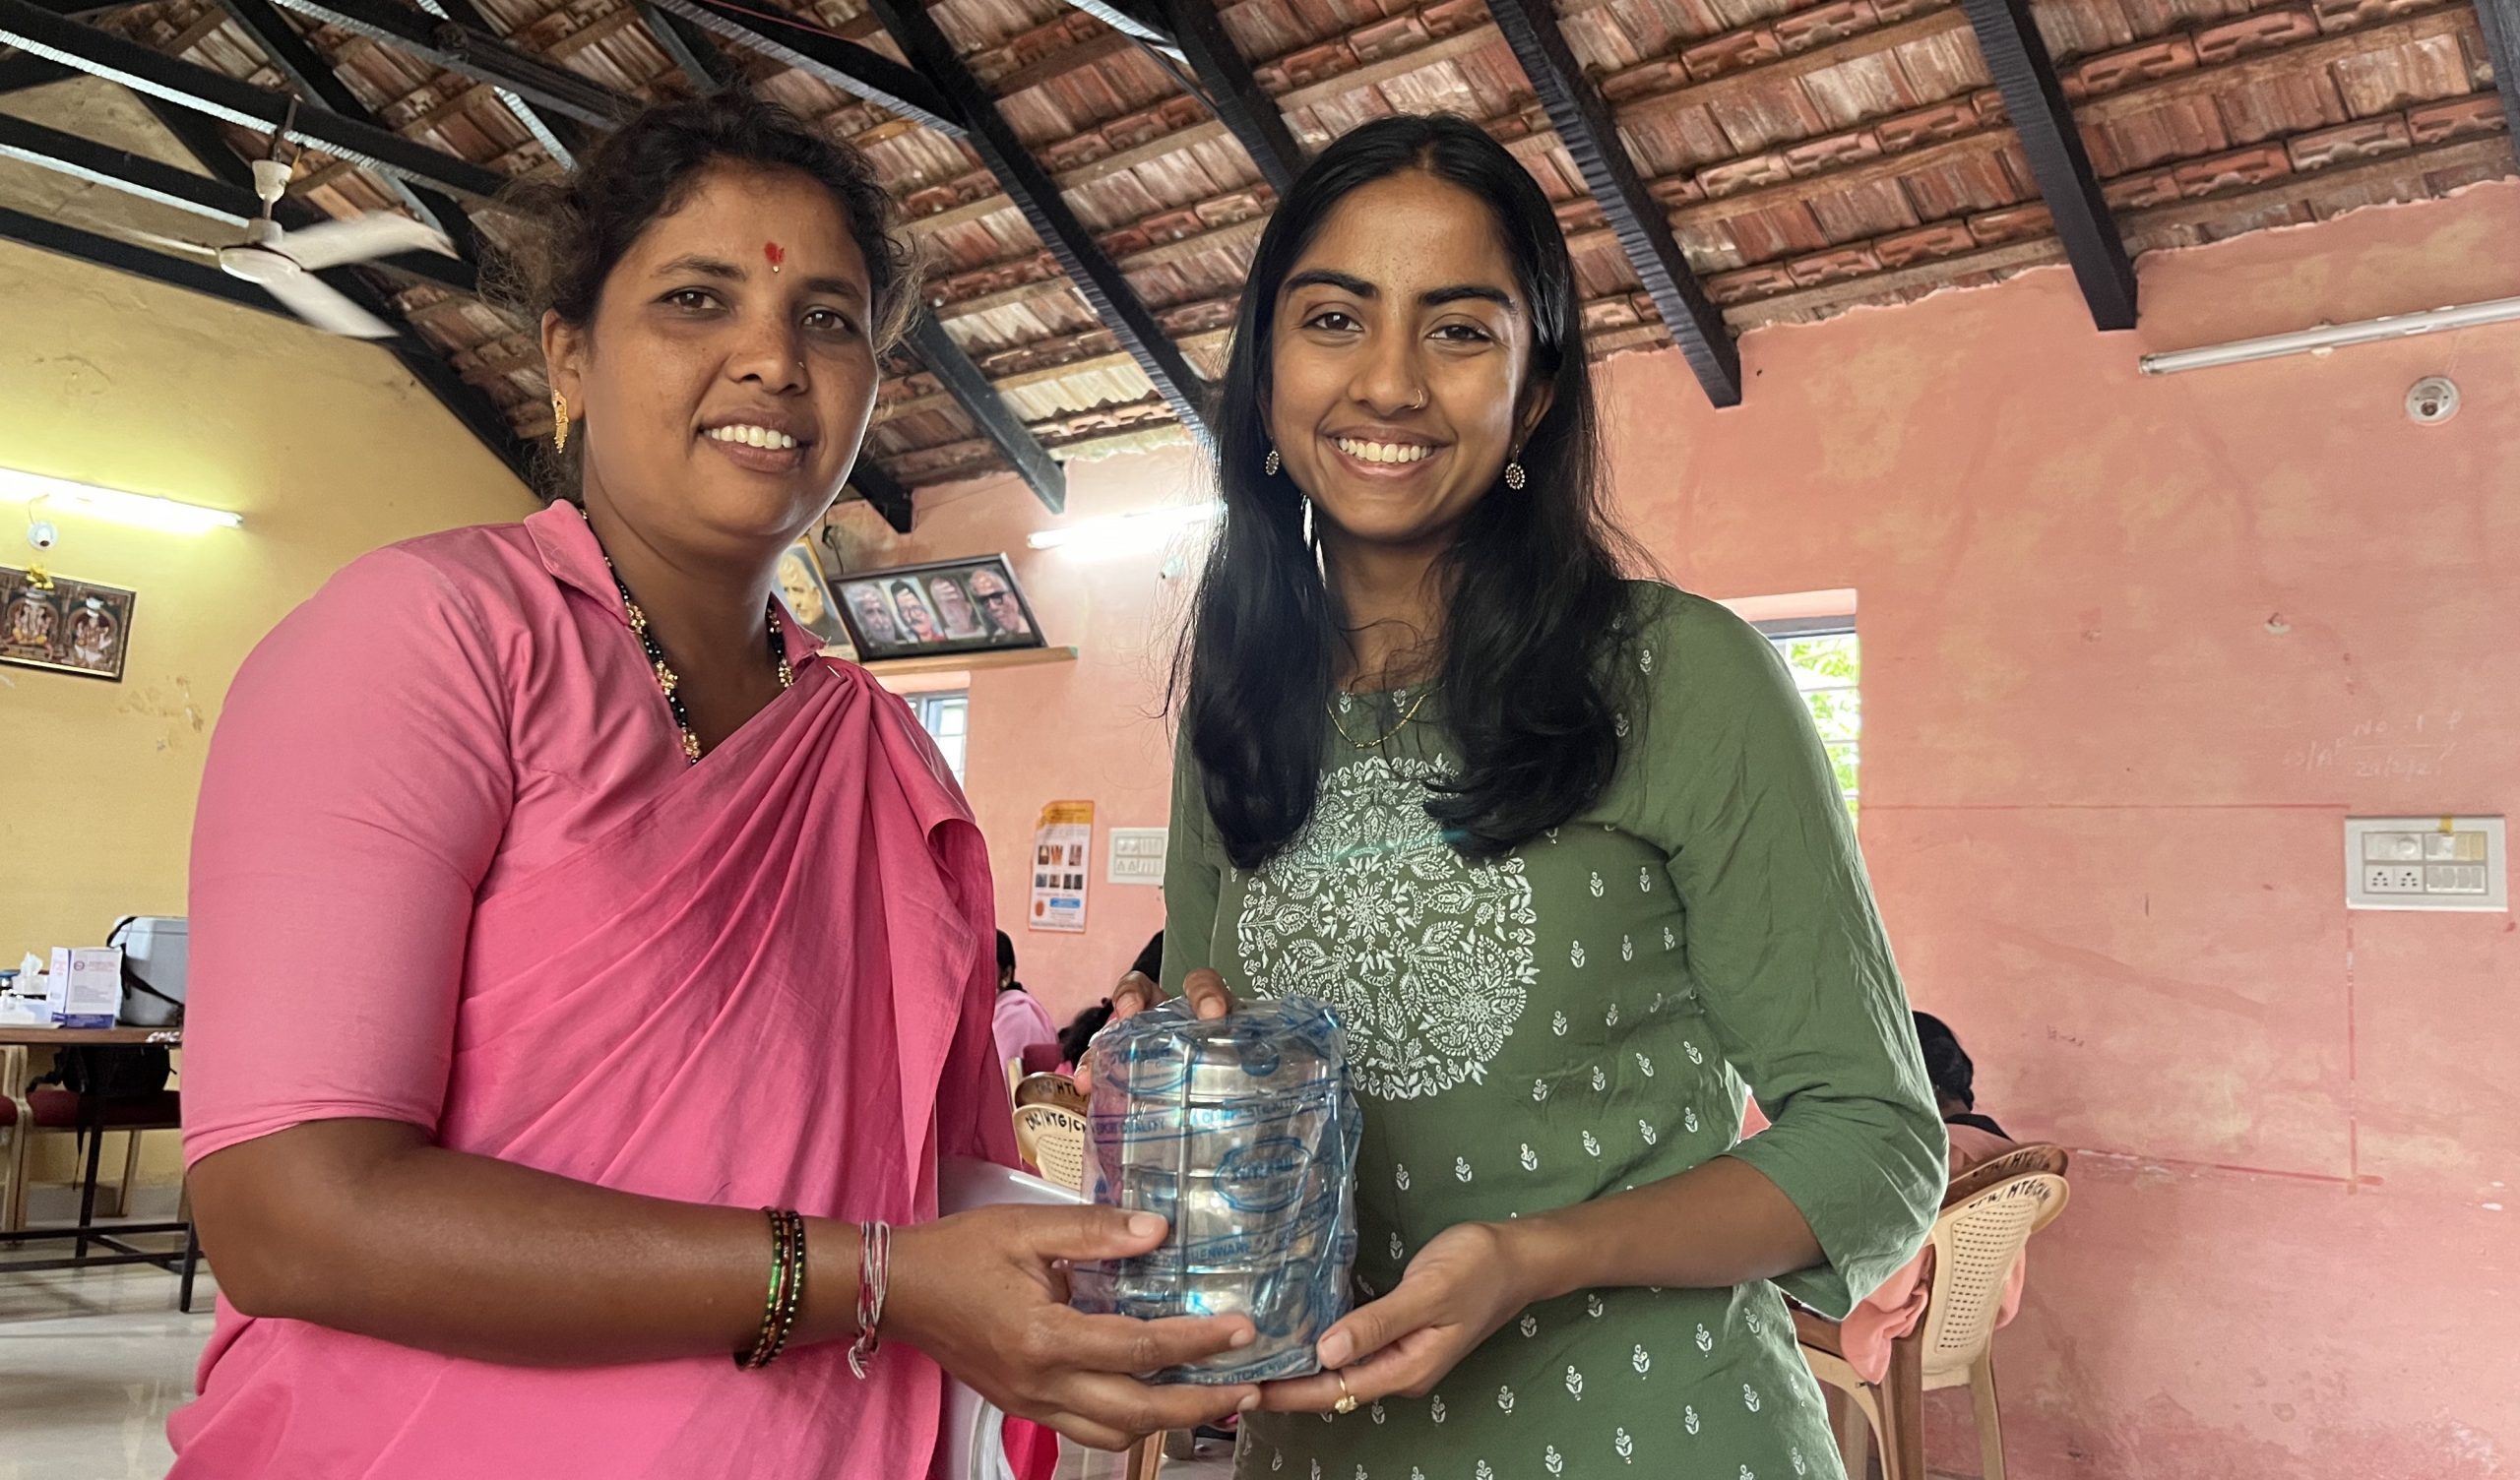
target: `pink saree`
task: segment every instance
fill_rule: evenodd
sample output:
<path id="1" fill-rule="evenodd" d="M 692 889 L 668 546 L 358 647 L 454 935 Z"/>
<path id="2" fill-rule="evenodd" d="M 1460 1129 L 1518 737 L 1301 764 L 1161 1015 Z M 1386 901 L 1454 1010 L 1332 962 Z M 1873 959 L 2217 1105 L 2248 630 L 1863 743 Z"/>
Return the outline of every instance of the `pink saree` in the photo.
<path id="1" fill-rule="evenodd" d="M 473 906 L 437 1136 L 441 1144 L 645 1196 L 901 1223 L 934 1216 L 939 1152 L 1014 1161 L 1003 1072 L 991 1048 L 992 904 L 982 841 L 957 789 L 903 706 L 851 665 L 803 662 L 793 691 L 598 837 L 556 862 L 492 885 Z M 400 1480 L 745 1477 L 785 1480 L 913 1480 L 929 1472 L 940 1419 L 944 1377 L 914 1350 L 888 1345 L 866 1383 L 851 1378 L 839 1347 L 793 1350 L 766 1373 L 740 1373 L 725 1355 L 596 1369 L 526 1371 L 440 1356 L 299 1323 L 246 1318 L 223 1306 L 194 1404 L 175 1417 L 176 1480 Z M 193 1052 L 224 1055 L 229 1082 L 254 1054 L 240 1023 L 268 1026 L 269 1011 L 212 1008 Z M 196 914 L 216 908 L 220 884 L 197 878 Z"/>

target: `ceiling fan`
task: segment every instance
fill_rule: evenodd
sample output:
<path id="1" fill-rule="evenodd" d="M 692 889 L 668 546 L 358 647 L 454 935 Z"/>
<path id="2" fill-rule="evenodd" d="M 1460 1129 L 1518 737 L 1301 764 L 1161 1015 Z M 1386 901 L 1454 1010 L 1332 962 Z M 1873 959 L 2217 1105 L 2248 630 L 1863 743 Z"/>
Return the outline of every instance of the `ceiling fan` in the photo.
<path id="1" fill-rule="evenodd" d="M 292 97 L 288 118 L 273 136 L 271 157 L 251 162 L 254 193 L 262 204 L 259 216 L 246 224 L 244 241 L 223 247 L 137 230 L 132 234 L 150 243 L 206 259 L 230 276 L 258 285 L 311 326 L 332 334 L 362 339 L 391 339 L 398 331 L 314 275 L 320 270 L 368 261 L 406 251 L 426 250 L 455 256 L 451 242 L 437 230 L 410 217 L 390 213 L 374 213 L 286 231 L 274 218 L 274 208 L 285 193 L 293 172 L 280 155 L 296 108 Z"/>

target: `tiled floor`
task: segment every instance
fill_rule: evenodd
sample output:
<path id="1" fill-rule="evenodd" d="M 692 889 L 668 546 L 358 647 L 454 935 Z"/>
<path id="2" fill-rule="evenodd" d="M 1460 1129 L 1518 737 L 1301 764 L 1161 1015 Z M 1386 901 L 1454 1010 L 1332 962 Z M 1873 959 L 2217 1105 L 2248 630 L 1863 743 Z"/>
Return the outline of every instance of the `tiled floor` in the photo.
<path id="1" fill-rule="evenodd" d="M 205 1270 L 197 1295 L 197 1315 L 185 1316 L 175 1311 L 175 1277 L 151 1268 L 120 1267 L 93 1271 L 0 1274 L 0 1480 L 158 1480 L 172 1461 L 164 1436 L 165 1415 L 190 1396 L 193 1369 L 211 1329 L 210 1303 L 216 1286 Z M 28 1255 L 51 1255 L 57 1246 L 37 1245 Z"/>
<path id="2" fill-rule="evenodd" d="M 174 1277 L 149 1268 L 116 1268 L 78 1273 L 0 1274 L 0 1480 L 160 1480 L 173 1459 L 164 1437 L 165 1415 L 190 1397 L 194 1366 L 209 1335 L 214 1283 L 205 1270 L 194 1316 L 176 1312 Z M 1224 1446 L 1210 1446 L 1211 1457 L 1166 1463 L 1163 1480 L 1228 1480 L 1231 1466 Z M 1061 1467 L 1061 1480 L 1108 1480 L 1119 1472 L 1112 1456 L 1079 1454 Z"/>

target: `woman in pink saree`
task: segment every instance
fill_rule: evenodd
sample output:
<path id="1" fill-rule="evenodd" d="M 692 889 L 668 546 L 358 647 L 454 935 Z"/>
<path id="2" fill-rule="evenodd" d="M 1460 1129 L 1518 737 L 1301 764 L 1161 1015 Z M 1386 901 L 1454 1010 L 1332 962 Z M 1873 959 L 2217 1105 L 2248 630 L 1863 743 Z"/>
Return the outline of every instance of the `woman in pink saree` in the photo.
<path id="1" fill-rule="evenodd" d="M 1103 1208 L 1007 1207 L 937 1217 L 938 1157 L 1013 1158 L 1004 1074 L 991 1045 L 991 894 L 982 843 L 957 788 L 908 710 L 855 666 L 827 659 L 772 597 L 777 560 L 827 510 L 856 453 L 911 288 L 882 193 L 862 159 L 766 105 L 727 96 L 653 110 L 612 136 L 548 202 L 543 339 L 576 496 L 518 524 L 435 535 L 359 560 L 277 630 L 239 673 L 215 740 L 196 826 L 186 1145 L 199 1227 L 223 1292 L 196 1401 L 173 1418 L 177 1480 L 716 1477 L 911 1480 L 932 1473 L 948 1375 L 1004 1408 L 1104 1449 L 1231 1411 L 1249 1389 L 1154 1388 L 1126 1375 L 1244 1343 L 1247 1322 L 1136 1323 L 1067 1311 L 1061 1262 L 1152 1249 L 1162 1225 Z"/>

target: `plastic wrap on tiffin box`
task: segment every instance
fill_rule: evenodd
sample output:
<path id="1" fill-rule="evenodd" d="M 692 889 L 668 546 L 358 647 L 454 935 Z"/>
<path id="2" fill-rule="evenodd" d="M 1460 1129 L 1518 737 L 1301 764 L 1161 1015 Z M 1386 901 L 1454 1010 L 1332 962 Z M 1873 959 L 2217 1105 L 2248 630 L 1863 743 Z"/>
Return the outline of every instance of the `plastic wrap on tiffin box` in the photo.
<path id="1" fill-rule="evenodd" d="M 1247 1315 L 1259 1337 L 1251 1346 L 1152 1375 L 1156 1382 L 1225 1386 L 1301 1376 L 1318 1370 L 1314 1344 L 1348 1309 L 1356 1237 L 1353 1187 L 1361 1121 L 1350 1084 L 1344 1031 L 1331 1010 L 1309 999 L 1287 997 L 1244 1004 L 1223 1019 L 1200 1020 L 1181 1000 L 1159 1006 L 1105 1030 L 1092 1051 L 1090 1192 L 1099 1203 L 1160 1213 L 1170 1225 L 1165 1245 L 1142 1258 L 1075 1266 L 1071 1279 L 1073 1302 L 1080 1311 L 1141 1318 Z"/>

